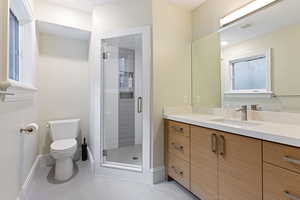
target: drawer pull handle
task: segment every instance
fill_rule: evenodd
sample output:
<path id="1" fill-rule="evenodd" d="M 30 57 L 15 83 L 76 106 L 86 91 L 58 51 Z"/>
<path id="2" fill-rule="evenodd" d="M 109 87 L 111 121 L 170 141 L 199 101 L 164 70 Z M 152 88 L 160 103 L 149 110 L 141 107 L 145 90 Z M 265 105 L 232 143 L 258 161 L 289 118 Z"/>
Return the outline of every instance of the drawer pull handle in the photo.
<path id="1" fill-rule="evenodd" d="M 217 153 L 217 135 L 216 134 L 212 134 L 211 137 L 211 145 L 212 151 L 213 153 Z"/>
<path id="2" fill-rule="evenodd" d="M 284 156 L 283 159 L 284 160 L 288 162 L 293 164 L 300 165 L 300 160 L 298 160 L 291 158 L 288 156 Z"/>
<path id="3" fill-rule="evenodd" d="M 184 172 L 183 171 L 178 169 L 174 166 L 171 167 L 175 173 L 176 174 L 182 176 L 183 176 Z"/>
<path id="4" fill-rule="evenodd" d="M 226 152 L 225 151 L 225 138 L 222 134 L 220 137 L 220 155 L 224 157 Z"/>
<path id="5" fill-rule="evenodd" d="M 284 191 L 284 196 L 289 200 L 300 200 L 300 198 L 290 194 L 288 191 Z"/>
<path id="6" fill-rule="evenodd" d="M 177 132 L 183 133 L 183 128 L 180 128 L 175 126 L 171 126 L 169 127 Z"/>
<path id="7" fill-rule="evenodd" d="M 184 151 L 184 146 L 175 144 L 176 143 L 172 143 L 173 148 L 179 151 Z"/>

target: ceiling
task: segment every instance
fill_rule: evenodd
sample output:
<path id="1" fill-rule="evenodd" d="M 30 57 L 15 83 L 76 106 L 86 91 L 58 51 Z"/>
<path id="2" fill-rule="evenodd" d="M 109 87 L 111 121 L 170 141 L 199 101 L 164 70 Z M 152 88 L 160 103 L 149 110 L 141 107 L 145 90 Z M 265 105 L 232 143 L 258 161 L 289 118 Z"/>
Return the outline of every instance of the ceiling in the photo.
<path id="1" fill-rule="evenodd" d="M 88 12 L 92 12 L 93 6 L 102 4 L 109 3 L 115 1 L 119 1 L 117 0 L 38 0 L 41 1 L 46 1 L 58 4 L 62 6 L 78 9 Z M 168 0 L 170 1 L 182 6 L 183 6 L 189 9 L 193 9 L 198 7 L 200 5 L 206 1 L 207 0 Z M 122 0 L 124 1 L 126 0 Z"/>
<path id="2" fill-rule="evenodd" d="M 208 0 L 169 0 L 179 5 L 181 5 L 190 9 L 194 9 L 196 8 L 206 1 Z"/>
<path id="3" fill-rule="evenodd" d="M 51 3 L 55 3 L 55 4 L 70 8 L 77 9 L 78 9 L 82 11 L 88 12 L 92 12 L 93 6 L 92 0 L 37 0 L 40 1 L 47 1 Z M 105 0 L 107 1 L 109 0 Z"/>

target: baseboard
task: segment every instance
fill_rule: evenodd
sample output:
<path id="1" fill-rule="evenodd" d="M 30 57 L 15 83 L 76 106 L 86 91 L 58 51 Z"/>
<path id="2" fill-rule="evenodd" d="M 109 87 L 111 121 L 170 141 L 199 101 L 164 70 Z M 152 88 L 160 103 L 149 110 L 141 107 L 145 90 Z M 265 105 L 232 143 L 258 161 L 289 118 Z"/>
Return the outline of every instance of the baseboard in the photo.
<path id="1" fill-rule="evenodd" d="M 31 194 L 33 191 L 34 184 L 37 176 L 37 172 L 40 165 L 40 161 L 42 157 L 41 155 L 38 155 L 36 158 L 35 162 L 34 162 L 26 179 L 24 183 L 21 188 L 21 190 L 19 194 L 19 197 L 17 197 L 17 200 L 30 200 L 29 198 Z"/>
<path id="2" fill-rule="evenodd" d="M 120 169 L 105 167 L 101 166 L 100 163 L 96 163 L 98 164 L 94 164 L 95 168 L 95 175 L 105 176 L 108 177 L 121 180 L 137 182 L 137 183 L 150 184 L 155 184 L 160 183 L 165 181 L 165 168 L 163 167 L 153 168 L 147 171 L 139 172 L 132 171 L 128 170 Z"/>
<path id="3" fill-rule="evenodd" d="M 88 159 L 90 163 L 91 170 L 94 176 L 95 172 L 95 160 L 93 155 L 92 152 L 89 147 L 87 147 L 88 153 Z"/>
<path id="4" fill-rule="evenodd" d="M 42 154 L 44 155 L 40 155 L 40 159 L 39 163 L 41 167 L 49 166 L 53 166 L 55 164 L 55 160 L 52 158 L 50 154 Z"/>
<path id="5" fill-rule="evenodd" d="M 151 171 L 153 178 L 153 184 L 155 184 L 160 183 L 165 181 L 165 168 L 166 167 L 162 166 L 157 168 L 152 168 Z"/>

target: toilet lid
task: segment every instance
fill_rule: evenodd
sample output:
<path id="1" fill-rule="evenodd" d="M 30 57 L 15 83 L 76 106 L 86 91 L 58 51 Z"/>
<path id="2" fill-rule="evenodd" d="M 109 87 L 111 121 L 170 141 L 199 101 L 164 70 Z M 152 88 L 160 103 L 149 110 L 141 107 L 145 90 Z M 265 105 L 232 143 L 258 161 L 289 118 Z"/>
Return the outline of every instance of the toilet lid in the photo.
<path id="1" fill-rule="evenodd" d="M 77 142 L 75 139 L 62 139 L 64 140 L 60 140 L 54 141 L 51 145 L 51 149 L 54 150 L 65 150 L 73 147 L 76 146 Z"/>

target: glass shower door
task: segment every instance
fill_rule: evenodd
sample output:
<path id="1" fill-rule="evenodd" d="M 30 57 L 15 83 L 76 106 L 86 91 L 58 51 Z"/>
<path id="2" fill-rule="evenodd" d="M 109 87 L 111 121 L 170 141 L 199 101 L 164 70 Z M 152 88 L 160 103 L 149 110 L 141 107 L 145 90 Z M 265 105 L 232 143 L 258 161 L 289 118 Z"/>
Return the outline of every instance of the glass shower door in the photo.
<path id="1" fill-rule="evenodd" d="M 103 131 L 104 129 L 103 138 L 103 164 L 117 166 L 127 167 L 137 169 L 141 169 L 142 161 L 142 77 L 142 37 L 139 35 L 130 35 L 132 36 L 127 36 L 102 40 L 103 79 Z"/>

